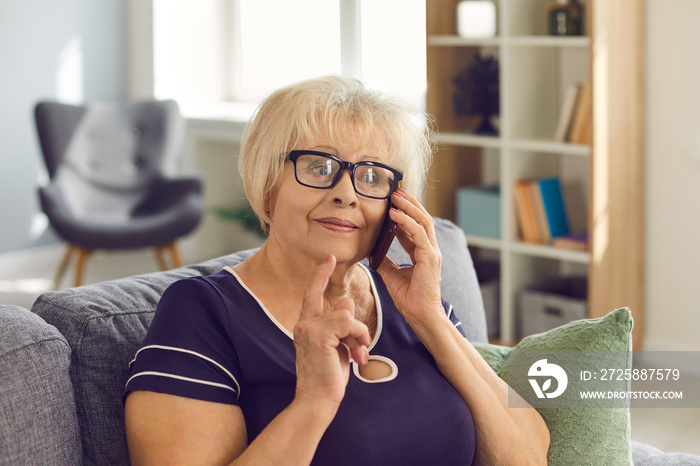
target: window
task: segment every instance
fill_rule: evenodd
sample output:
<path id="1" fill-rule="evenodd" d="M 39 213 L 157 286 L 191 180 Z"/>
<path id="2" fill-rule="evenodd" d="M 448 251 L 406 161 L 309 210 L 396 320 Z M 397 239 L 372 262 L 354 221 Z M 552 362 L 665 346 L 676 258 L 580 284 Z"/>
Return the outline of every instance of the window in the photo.
<path id="1" fill-rule="evenodd" d="M 400 97 L 416 106 L 425 107 L 426 77 L 426 21 L 424 0 L 364 0 L 361 6 L 361 73 L 357 76 L 376 88 Z"/>
<path id="2" fill-rule="evenodd" d="M 232 96 L 234 100 L 259 100 L 272 90 L 294 82 L 313 77 L 341 73 L 341 28 L 339 0 L 237 0 L 238 7 L 233 16 L 234 35 L 232 63 L 233 70 Z"/>
<path id="3" fill-rule="evenodd" d="M 426 65 L 425 52 L 425 4 L 422 0 L 296 0 L 153 0 L 153 85 L 155 98 L 174 98 L 182 104 L 230 101 L 256 103 L 274 89 L 300 80 L 322 75 L 343 73 L 355 76 L 372 86 L 403 98 L 416 105 L 424 105 Z"/>

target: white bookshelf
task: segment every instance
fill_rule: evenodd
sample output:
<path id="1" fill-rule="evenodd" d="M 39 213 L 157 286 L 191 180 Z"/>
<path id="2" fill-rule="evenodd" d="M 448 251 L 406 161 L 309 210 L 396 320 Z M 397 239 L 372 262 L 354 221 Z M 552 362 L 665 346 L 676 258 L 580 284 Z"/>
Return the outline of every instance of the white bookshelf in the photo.
<path id="1" fill-rule="evenodd" d="M 606 174 L 595 172 L 593 161 L 609 154 L 593 146 L 556 142 L 554 136 L 565 92 L 572 83 L 584 81 L 593 71 L 594 38 L 589 35 L 578 37 L 554 37 L 546 34 L 545 10 L 550 0 L 497 0 L 498 32 L 496 38 L 466 39 L 456 35 L 456 0 L 427 0 L 428 50 L 428 112 L 436 117 L 439 147 L 431 173 L 432 187 L 426 194 L 426 204 L 433 215 L 456 219 L 454 196 L 459 187 L 499 182 L 501 190 L 501 233 L 499 239 L 467 235 L 469 246 L 491 257 L 497 256 L 501 266 L 500 287 L 500 340 L 505 343 L 515 342 L 515 324 L 518 293 L 525 287 L 552 276 L 582 274 L 589 276 L 589 304 L 591 317 L 608 313 L 609 301 L 599 298 L 591 307 L 591 297 L 598 296 L 599 283 L 616 273 L 624 273 L 623 265 L 601 264 L 599 251 L 589 247 L 590 253 L 522 242 L 519 236 L 514 207 L 513 182 L 524 177 L 557 176 L 562 180 L 572 230 L 589 230 L 589 242 L 595 233 L 618 234 L 596 220 L 591 199 L 597 189 L 613 184 Z M 499 133 L 496 137 L 473 134 L 465 129 L 471 124 L 467 118 L 455 116 L 452 103 L 452 77 L 465 68 L 475 53 L 495 56 L 499 61 L 500 113 L 498 120 Z M 583 0 L 587 20 L 612 29 L 609 21 L 614 19 L 613 7 L 595 17 L 590 14 L 594 0 Z M 622 190 L 639 181 L 620 167 L 617 182 Z M 608 130 L 597 123 L 594 109 L 594 142 L 597 130 Z M 640 81 L 631 70 L 628 74 L 633 85 Z M 639 9 L 641 0 L 629 0 Z M 612 90 L 608 89 L 601 96 L 610 97 Z M 619 48 L 607 53 L 623 53 Z M 594 77 L 594 87 L 602 75 Z M 609 120 L 600 124 L 613 125 Z"/>

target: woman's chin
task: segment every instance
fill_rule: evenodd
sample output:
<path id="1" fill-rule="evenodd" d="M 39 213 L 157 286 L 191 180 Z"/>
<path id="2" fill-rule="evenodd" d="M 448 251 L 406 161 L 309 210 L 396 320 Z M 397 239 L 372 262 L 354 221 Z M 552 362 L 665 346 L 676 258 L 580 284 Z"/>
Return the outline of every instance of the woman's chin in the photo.
<path id="1" fill-rule="evenodd" d="M 336 258 L 336 263 L 339 265 L 347 264 L 348 265 L 353 265 L 356 263 L 361 261 L 365 257 L 361 257 L 355 254 L 344 253 L 339 251 L 337 252 L 329 252 L 329 254 L 333 254 Z"/>
<path id="2" fill-rule="evenodd" d="M 367 257 L 369 253 L 369 249 L 358 252 L 358 248 L 343 248 L 336 244 L 324 251 L 321 260 L 325 259 L 330 254 L 335 256 L 337 264 L 344 264 L 353 265 L 361 261 Z"/>

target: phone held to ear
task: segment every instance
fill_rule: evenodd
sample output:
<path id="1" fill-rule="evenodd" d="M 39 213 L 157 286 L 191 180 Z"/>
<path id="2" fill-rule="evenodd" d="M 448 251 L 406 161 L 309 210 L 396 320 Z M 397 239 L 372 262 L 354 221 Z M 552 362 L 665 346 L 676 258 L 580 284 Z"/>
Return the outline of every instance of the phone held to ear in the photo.
<path id="1" fill-rule="evenodd" d="M 369 255 L 369 265 L 371 270 L 376 271 L 385 257 L 396 234 L 397 225 L 390 217 L 389 212 L 393 206 L 389 203 L 386 215 L 381 229 L 376 242 L 372 250 Z"/>

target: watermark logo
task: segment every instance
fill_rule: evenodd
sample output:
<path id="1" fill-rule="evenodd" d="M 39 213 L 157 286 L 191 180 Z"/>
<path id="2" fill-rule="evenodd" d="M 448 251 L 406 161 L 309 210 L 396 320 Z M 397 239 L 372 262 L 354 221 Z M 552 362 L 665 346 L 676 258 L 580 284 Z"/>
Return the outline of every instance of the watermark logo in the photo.
<path id="1" fill-rule="evenodd" d="M 669 351 L 652 352 L 608 351 L 537 351 L 516 349 L 510 354 L 507 364 L 507 379 L 509 386 L 508 406 L 515 408 L 621 408 L 700 408 L 700 351 L 673 352 Z"/>
<path id="2" fill-rule="evenodd" d="M 547 362 L 547 359 L 541 359 L 532 364 L 528 372 L 529 381 L 538 398 L 555 398 L 559 396 L 565 391 L 568 384 L 568 378 L 566 372 L 559 366 L 555 364 Z M 555 391 L 548 392 L 552 387 L 552 379 L 555 379 L 557 383 Z M 543 379 L 543 384 L 540 386 L 538 379 Z"/>

